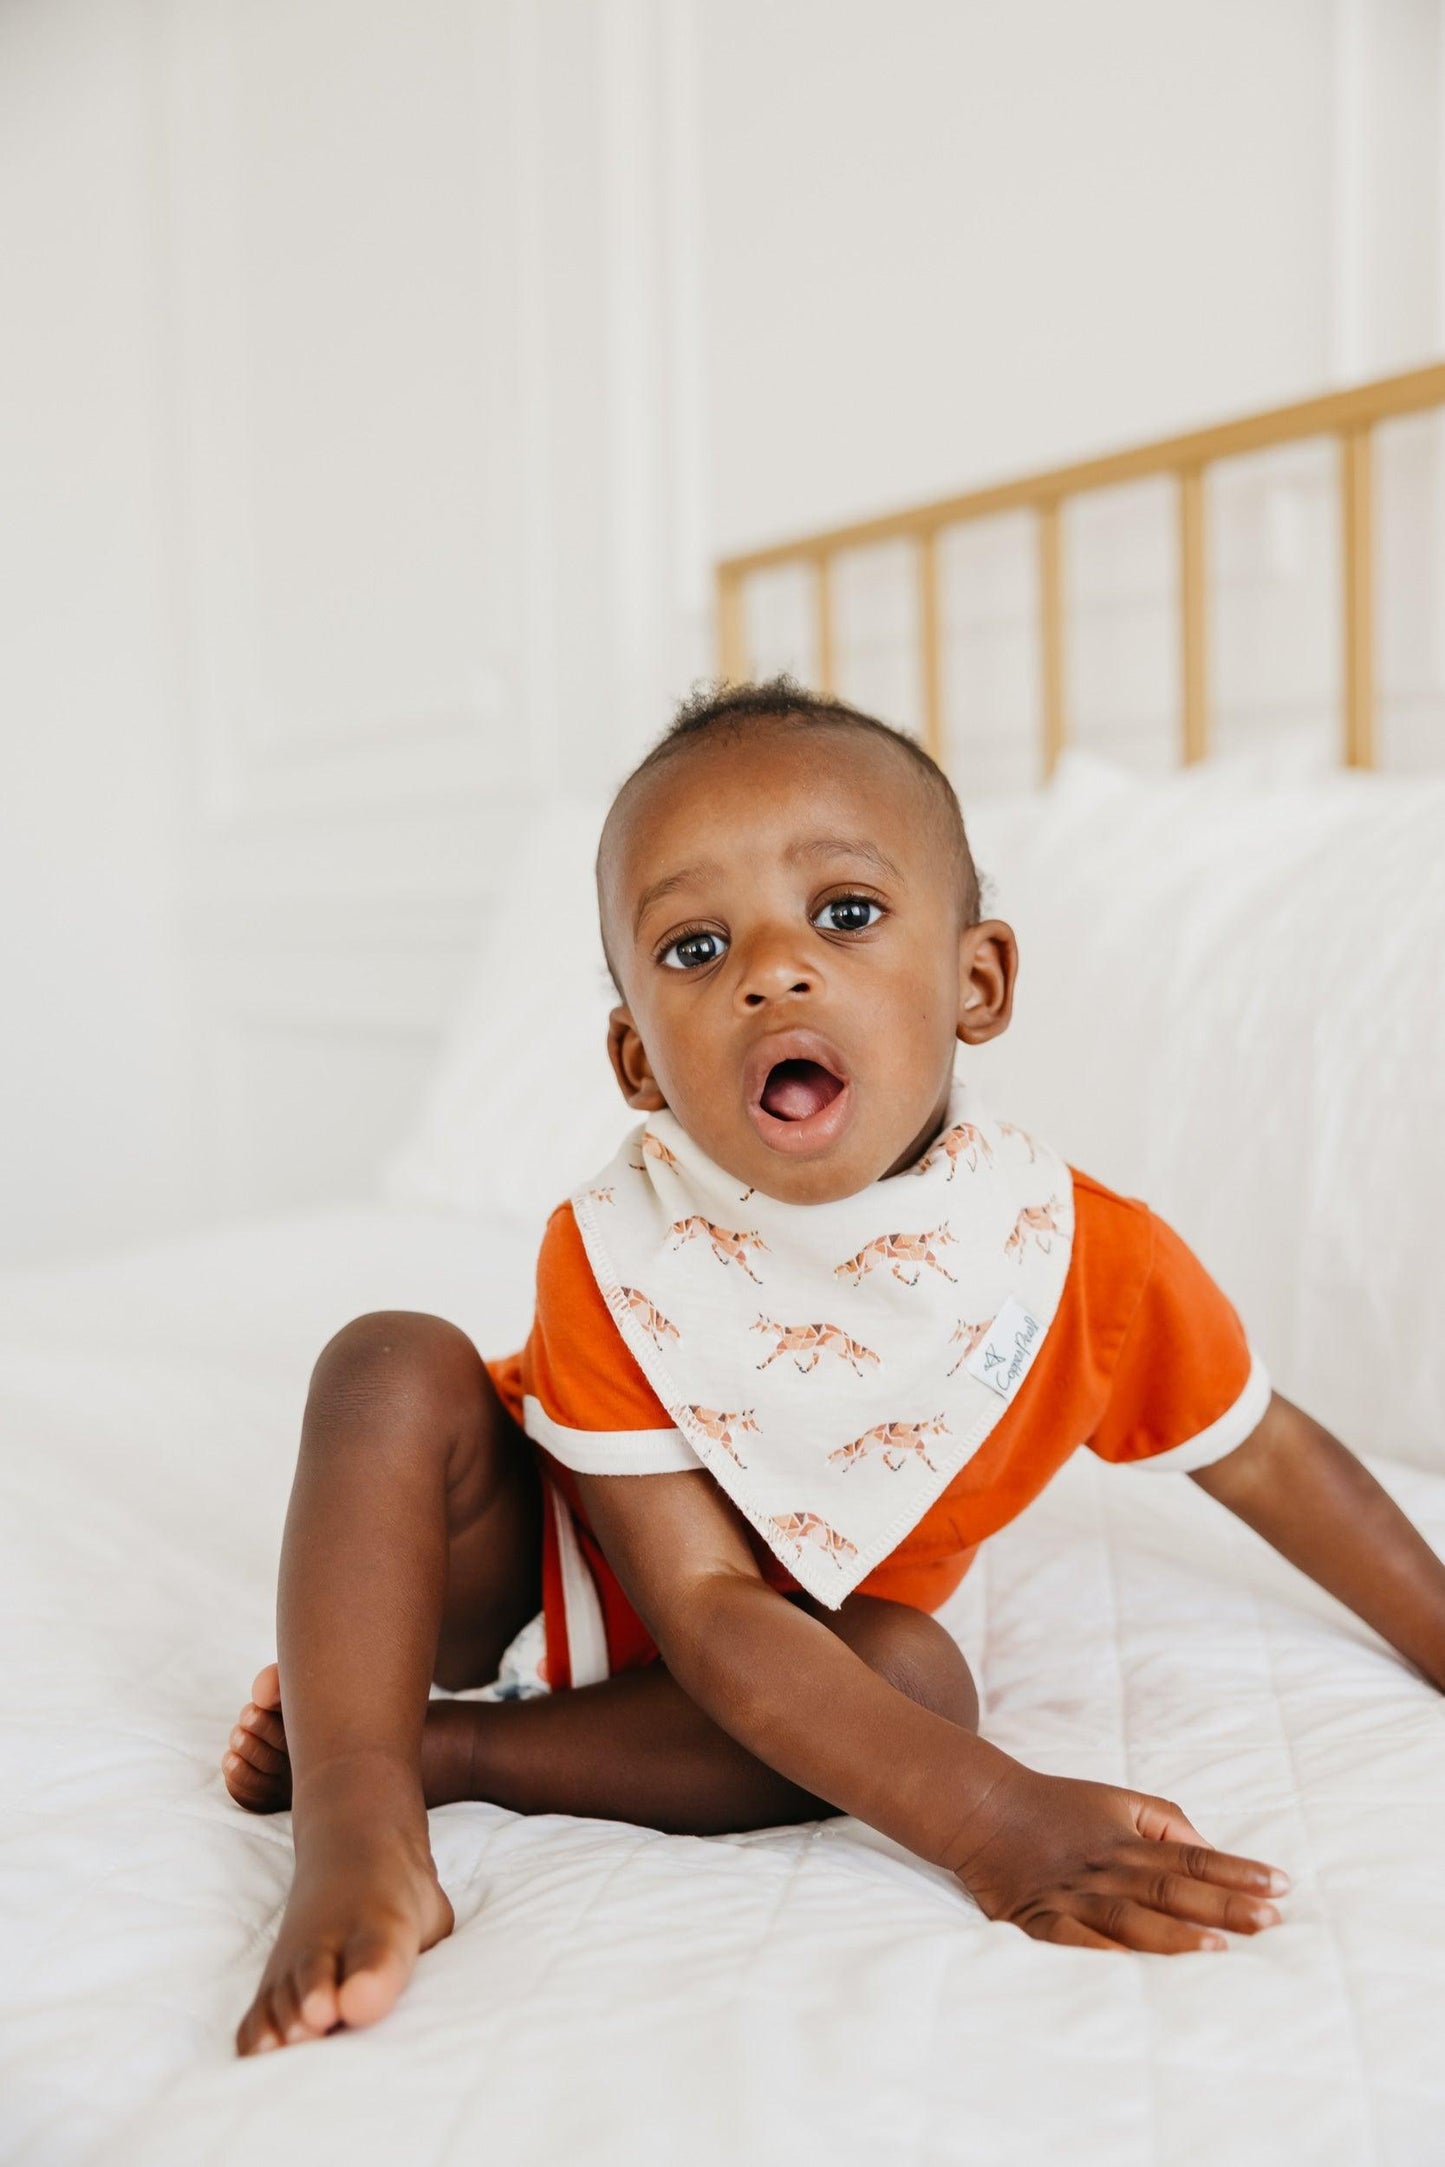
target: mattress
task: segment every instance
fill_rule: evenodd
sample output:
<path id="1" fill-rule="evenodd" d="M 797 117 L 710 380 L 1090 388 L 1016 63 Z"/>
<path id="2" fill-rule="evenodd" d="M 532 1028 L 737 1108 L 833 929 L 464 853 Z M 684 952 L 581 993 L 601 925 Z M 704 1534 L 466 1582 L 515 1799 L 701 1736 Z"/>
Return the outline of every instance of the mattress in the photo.
<path id="1" fill-rule="evenodd" d="M 455 1318 L 492 1354 L 524 1330 L 533 1242 L 422 1213 L 359 1208 L 232 1230 L 96 1265 L 0 1281 L 0 1531 L 4 1960 L 0 1970 L 0 2157 L 36 2167 L 202 2167 L 609 2163 L 1020 2161 L 1421 2163 L 1445 2157 L 1445 1707 L 1399 1659 L 1184 1480 L 1143 1480 L 1080 1455 L 1023 1519 L 989 1543 L 946 1615 L 980 1678 L 988 1735 L 1036 1767 L 1165 1792 L 1218 1843 L 1284 1865 L 1295 1879 L 1283 1927 L 1221 1956 L 1168 1959 L 1056 1949 L 984 1920 L 946 1878 L 850 1820 L 697 1841 L 611 1824 L 457 1804 L 432 1815 L 433 1847 L 458 1923 L 381 2027 L 238 2063 L 231 2042 L 277 1924 L 291 1863 L 289 1817 L 249 1819 L 226 1797 L 217 1758 L 257 1666 L 271 1655 L 275 1556 L 309 1366 L 331 1330 L 366 1307 L 428 1307 Z M 1377 1470 L 1439 1546 L 1445 1545 L 1445 1478 L 1377 1461 Z"/>

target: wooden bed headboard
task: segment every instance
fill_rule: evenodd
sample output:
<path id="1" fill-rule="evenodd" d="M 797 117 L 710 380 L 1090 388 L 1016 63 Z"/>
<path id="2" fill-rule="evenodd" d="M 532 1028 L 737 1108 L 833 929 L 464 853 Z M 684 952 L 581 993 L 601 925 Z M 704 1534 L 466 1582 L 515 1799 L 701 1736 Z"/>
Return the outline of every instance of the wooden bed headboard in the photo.
<path id="1" fill-rule="evenodd" d="M 1342 757 L 1346 765 L 1369 769 L 1375 765 L 1373 431 L 1380 422 L 1445 406 L 1445 362 L 1083 461 L 806 535 L 725 559 L 716 567 L 719 667 L 733 682 L 747 677 L 746 584 L 755 573 L 790 565 L 812 568 L 816 679 L 823 690 L 834 689 L 833 564 L 845 552 L 901 539 L 915 544 L 917 644 L 925 745 L 939 759 L 945 750 L 938 565 L 938 540 L 947 530 L 1005 512 L 1032 509 L 1037 533 L 1037 639 L 1040 663 L 1043 774 L 1050 773 L 1068 737 L 1062 508 L 1071 499 L 1146 477 L 1173 476 L 1177 493 L 1182 758 L 1194 762 L 1208 754 L 1210 732 L 1205 475 L 1216 462 L 1309 439 L 1333 438 L 1338 446 L 1337 485 L 1341 543 Z"/>

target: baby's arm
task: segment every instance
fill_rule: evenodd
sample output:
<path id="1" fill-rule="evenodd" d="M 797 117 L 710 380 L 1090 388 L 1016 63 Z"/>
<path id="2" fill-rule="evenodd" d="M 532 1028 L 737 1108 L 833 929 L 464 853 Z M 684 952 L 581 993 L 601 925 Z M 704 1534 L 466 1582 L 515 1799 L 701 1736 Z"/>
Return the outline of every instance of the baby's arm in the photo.
<path id="1" fill-rule="evenodd" d="M 1192 1472 L 1192 1479 L 1263 1536 L 1276 1550 L 1373 1627 L 1437 1687 L 1445 1692 L 1445 1565 L 1375 1479 L 1339 1440 L 1297 1407 L 1274 1392 L 1263 1420 L 1237 1449 L 1212 1464 Z"/>
<path id="2" fill-rule="evenodd" d="M 990 1917 L 1011 1921 L 1039 1939 L 1166 1952 L 1223 1946 L 1220 1927 L 1249 1932 L 1278 1921 L 1268 1897 L 1286 1882 L 1267 1866 L 1214 1851 L 1172 1803 L 1113 1787 L 1042 1775 L 900 1693 L 815 1618 L 768 1586 L 758 1571 L 740 1516 L 709 1479 L 691 1473 L 577 1478 L 585 1509 L 613 1568 L 678 1683 L 721 1728 L 788 1779 L 954 1873 Z"/>

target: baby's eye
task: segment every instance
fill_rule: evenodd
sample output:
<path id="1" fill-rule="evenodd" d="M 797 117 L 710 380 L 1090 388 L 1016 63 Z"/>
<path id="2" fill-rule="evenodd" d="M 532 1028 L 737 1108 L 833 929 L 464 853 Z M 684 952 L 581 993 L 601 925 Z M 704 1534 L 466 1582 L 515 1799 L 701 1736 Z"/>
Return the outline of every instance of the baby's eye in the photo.
<path id="1" fill-rule="evenodd" d="M 658 960 L 666 967 L 678 970 L 693 970 L 716 960 L 725 952 L 727 945 L 726 937 L 710 930 L 699 930 L 683 934 L 663 951 Z"/>
<path id="2" fill-rule="evenodd" d="M 858 896 L 845 896 L 832 899 L 821 907 L 811 923 L 824 929 L 851 932 L 870 928 L 883 915 L 882 907 L 870 899 Z"/>

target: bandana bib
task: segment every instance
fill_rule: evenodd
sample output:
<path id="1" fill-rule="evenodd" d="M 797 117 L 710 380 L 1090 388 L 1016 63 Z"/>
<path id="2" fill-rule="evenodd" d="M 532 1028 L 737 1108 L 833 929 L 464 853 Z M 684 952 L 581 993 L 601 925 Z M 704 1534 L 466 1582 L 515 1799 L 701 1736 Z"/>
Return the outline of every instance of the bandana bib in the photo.
<path id="1" fill-rule="evenodd" d="M 915 1167 L 830 1204 L 794 1205 L 749 1189 L 705 1156 L 666 1110 L 632 1130 L 614 1160 L 571 1200 L 590 1265 L 624 1341 L 689 1447 L 803 1588 L 833 1609 L 897 1546 L 986 1439 L 1030 1368 L 1059 1305 L 1073 1242 L 1073 1187 L 1067 1164 L 1023 1131 L 990 1115 L 956 1073 L 943 1130 Z"/>

